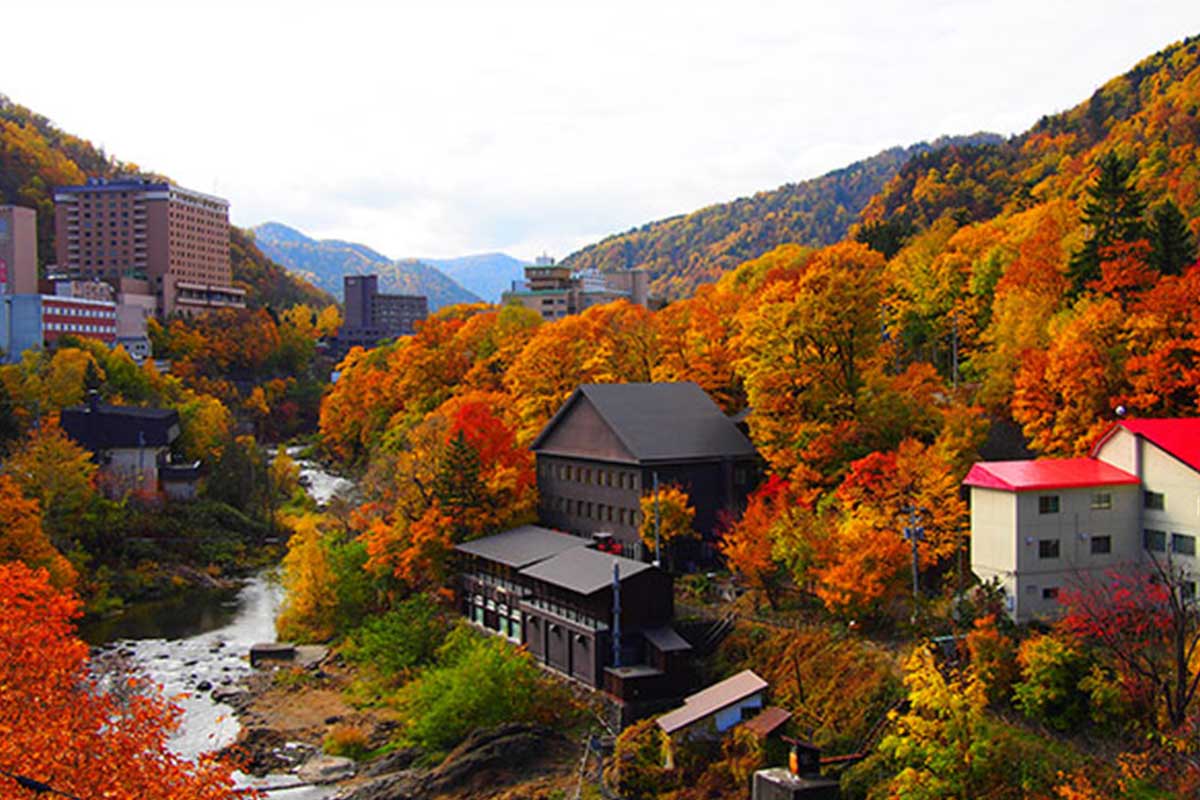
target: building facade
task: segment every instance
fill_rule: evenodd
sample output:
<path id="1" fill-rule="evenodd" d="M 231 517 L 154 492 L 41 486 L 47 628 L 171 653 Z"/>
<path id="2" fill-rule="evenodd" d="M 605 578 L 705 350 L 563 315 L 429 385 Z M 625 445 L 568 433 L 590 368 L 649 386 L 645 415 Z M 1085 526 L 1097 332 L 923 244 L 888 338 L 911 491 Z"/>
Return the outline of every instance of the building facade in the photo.
<path id="1" fill-rule="evenodd" d="M 529 525 L 455 546 L 460 564 L 460 610 L 479 627 L 525 647 L 538 662 L 589 687 L 606 690 L 625 703 L 640 703 L 680 694 L 691 646 L 670 627 L 673 616 L 672 577 L 651 565 L 594 550 L 586 540 L 546 528 Z"/>
<path id="2" fill-rule="evenodd" d="M 27 294 L 37 293 L 38 287 L 36 212 L 32 209 L 18 206 L 0 205 L 0 295 Z"/>
<path id="3" fill-rule="evenodd" d="M 537 312 L 546 320 L 553 320 L 580 313 L 588 308 L 624 299 L 643 306 L 648 305 L 649 272 L 637 269 L 611 273 L 603 273 L 593 270 L 574 272 L 568 267 L 554 263 L 553 259 L 543 256 L 533 265 L 525 267 L 525 280 L 514 282 L 512 288 L 502 295 L 502 304 L 515 303 Z"/>
<path id="4" fill-rule="evenodd" d="M 972 569 L 982 580 L 995 580 L 1003 587 L 1010 614 L 1018 621 L 1053 618 L 1060 612 L 1059 593 L 1099 578 L 1111 570 L 1129 571 L 1167 562 L 1184 575 L 1184 589 L 1195 593 L 1196 541 L 1200 533 L 1200 419 L 1123 420 L 1111 426 L 1086 458 L 976 463 L 964 482 L 970 488 Z"/>
<path id="5" fill-rule="evenodd" d="M 85 185 L 60 187 L 54 192 L 57 267 L 74 275 L 104 280 L 115 287 L 123 277 L 145 280 L 156 301 L 158 315 L 191 314 L 215 308 L 244 306 L 245 291 L 232 286 L 228 201 L 167 183 L 151 181 L 90 179 Z"/>
<path id="6" fill-rule="evenodd" d="M 47 294 L 0 295 L 0 349 L 8 363 L 18 362 L 24 351 L 51 348 L 64 336 L 97 340 L 109 346 L 115 344 L 117 331 L 117 307 L 114 302 Z"/>
<path id="7" fill-rule="evenodd" d="M 378 291 L 378 275 L 351 275 L 343 277 L 345 318 L 338 335 L 337 348 L 341 356 L 355 346 L 367 348 L 374 347 L 382 341 L 416 333 L 417 324 L 428 316 L 428 302 L 426 296 L 414 295 L 383 294 Z"/>
<path id="8" fill-rule="evenodd" d="M 640 501 L 658 485 L 675 484 L 685 490 L 695 510 L 694 526 L 702 542 L 711 541 L 723 513 L 739 514 L 760 478 L 760 460 L 751 442 L 698 385 L 689 382 L 581 385 L 531 445 L 536 455 L 541 521 L 546 525 L 586 537 L 608 533 L 621 546 L 621 552 L 640 559 L 644 554 L 639 531 L 643 521 Z"/>

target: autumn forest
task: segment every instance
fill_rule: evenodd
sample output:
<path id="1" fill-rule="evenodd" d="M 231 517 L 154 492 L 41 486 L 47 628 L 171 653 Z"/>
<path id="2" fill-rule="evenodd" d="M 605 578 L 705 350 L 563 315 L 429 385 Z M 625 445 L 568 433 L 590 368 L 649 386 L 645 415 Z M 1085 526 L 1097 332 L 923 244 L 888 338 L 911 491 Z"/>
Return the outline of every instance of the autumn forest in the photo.
<path id="1" fill-rule="evenodd" d="M 355 704 L 387 711 L 392 739 L 356 753 L 413 748 L 435 764 L 477 729 L 517 722 L 590 737 L 597 709 L 537 668 L 523 649 L 475 633 L 453 613 L 455 545 L 537 520 L 538 483 L 531 443 L 580 384 L 694 381 L 746 429 L 763 462 L 763 478 L 740 515 L 727 515 L 712 542 L 715 563 L 695 570 L 673 561 L 677 610 L 728 618 L 728 634 L 697 669 L 705 684 L 751 668 L 772 683 L 772 703 L 791 710 L 790 733 L 847 762 L 828 770 L 846 798 L 1172 798 L 1200 793 L 1199 622 L 1158 585 L 1129 585 L 1125 604 L 1101 611 L 1084 595 L 1065 597 L 1059 623 L 1019 627 L 1008 620 L 998 590 L 969 574 L 970 514 L 962 482 L 976 460 L 1083 456 L 1117 417 L 1200 417 L 1200 39 L 1190 38 L 1149 57 L 1075 107 L 1008 139 L 983 134 L 900 150 L 813 182 L 620 233 L 566 259 L 574 268 L 648 268 L 664 303 L 653 309 L 620 300 L 552 321 L 518 305 L 456 304 L 429 316 L 413 334 L 332 362 L 323 344 L 342 323 L 333 299 L 264 257 L 249 234 L 233 232 L 234 281 L 248 290 L 248 308 L 150 323 L 152 347 L 169 371 L 89 341 L 69 340 L 0 369 L 0 652 L 0 775 L 20 772 L 82 797 L 233 797 L 229 762 L 183 762 L 165 746 L 172 710 L 155 694 L 91 692 L 86 649 L 71 627 L 84 614 L 98 617 L 206 574 L 224 580 L 281 559 L 286 596 L 277 624 L 279 640 L 332 645 L 352 671 Z M 59 412 L 83 402 L 91 389 L 110 403 L 176 409 L 180 419 L 179 457 L 203 464 L 203 486 L 188 515 L 173 515 L 152 497 L 106 493 L 86 452 L 62 433 Z M 617 731 L 602 772 L 606 790 L 626 798 L 741 798 L 755 768 L 776 765 L 769 747 L 741 735 L 662 767 L 660 735 L 650 719 Z M 95 175 L 143 174 L 0 96 L 0 201 L 34 206 L 53 219 L 51 187 Z M 319 507 L 303 494 L 287 442 L 357 483 L 356 500 Z M 687 494 L 672 486 L 642 508 L 647 544 L 656 510 L 668 552 L 694 537 Z M 105 761 L 105 770 L 81 770 L 62 751 Z M 38 229 L 47 253 L 53 226 Z"/>

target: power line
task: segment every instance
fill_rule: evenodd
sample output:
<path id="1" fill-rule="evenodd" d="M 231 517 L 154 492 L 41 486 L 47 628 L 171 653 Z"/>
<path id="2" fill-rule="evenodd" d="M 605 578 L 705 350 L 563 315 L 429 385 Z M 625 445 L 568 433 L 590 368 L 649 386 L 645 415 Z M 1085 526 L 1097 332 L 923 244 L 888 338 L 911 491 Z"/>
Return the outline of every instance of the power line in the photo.
<path id="1" fill-rule="evenodd" d="M 73 800 L 83 800 L 75 796 L 58 790 L 49 785 L 27 777 L 10 772 L 0 767 L 0 774 L 11 779 L 23 788 L 27 789 L 39 795 L 44 794 L 49 794 L 56 795 Z"/>

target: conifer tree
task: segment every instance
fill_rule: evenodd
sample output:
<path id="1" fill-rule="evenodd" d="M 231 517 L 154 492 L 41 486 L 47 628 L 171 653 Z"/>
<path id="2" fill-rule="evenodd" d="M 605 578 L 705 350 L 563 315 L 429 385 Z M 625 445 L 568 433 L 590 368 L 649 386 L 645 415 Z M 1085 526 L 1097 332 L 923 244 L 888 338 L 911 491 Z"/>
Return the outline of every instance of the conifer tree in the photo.
<path id="1" fill-rule="evenodd" d="M 1136 159 L 1127 160 L 1111 150 L 1098 161 L 1099 175 L 1087 191 L 1088 198 L 1083 210 L 1082 222 L 1091 228 L 1091 236 L 1072 257 L 1069 271 L 1074 293 L 1079 294 L 1089 282 L 1099 279 L 1105 250 L 1116 244 L 1132 242 L 1144 238 L 1146 232 L 1143 218 L 1145 203 L 1139 191 L 1132 185 L 1131 178 L 1136 165 Z"/>
<path id="2" fill-rule="evenodd" d="M 1195 241 L 1186 219 L 1174 202 L 1169 198 L 1156 208 L 1149 226 L 1148 236 L 1151 246 L 1150 263 L 1160 273 L 1168 275 L 1178 275 L 1187 267 L 1194 263 L 1197 257 Z"/>

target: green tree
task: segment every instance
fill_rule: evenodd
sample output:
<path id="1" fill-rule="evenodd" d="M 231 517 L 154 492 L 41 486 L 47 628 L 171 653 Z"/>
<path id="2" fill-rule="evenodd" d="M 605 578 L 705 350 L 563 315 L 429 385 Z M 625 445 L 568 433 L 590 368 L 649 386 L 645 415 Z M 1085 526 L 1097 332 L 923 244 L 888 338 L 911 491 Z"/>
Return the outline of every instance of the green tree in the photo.
<path id="1" fill-rule="evenodd" d="M 1098 161 L 1099 175 L 1089 187 L 1081 221 L 1090 228 L 1090 235 L 1079 251 L 1072 256 L 1069 271 L 1075 293 L 1081 293 L 1090 281 L 1099 280 L 1106 249 L 1116 244 L 1132 242 L 1144 238 L 1146 232 L 1143 220 L 1145 205 L 1142 195 L 1132 184 L 1132 176 L 1137 164 L 1136 159 L 1124 159 L 1114 151 L 1109 151 Z"/>
<path id="2" fill-rule="evenodd" d="M 1183 214 L 1169 197 L 1154 210 L 1148 231 L 1148 237 L 1151 245 L 1150 264 L 1162 274 L 1177 275 L 1196 261 L 1196 247 L 1193 235 Z"/>

